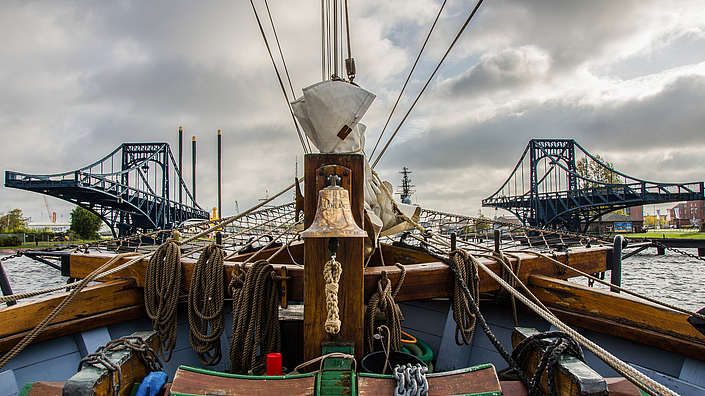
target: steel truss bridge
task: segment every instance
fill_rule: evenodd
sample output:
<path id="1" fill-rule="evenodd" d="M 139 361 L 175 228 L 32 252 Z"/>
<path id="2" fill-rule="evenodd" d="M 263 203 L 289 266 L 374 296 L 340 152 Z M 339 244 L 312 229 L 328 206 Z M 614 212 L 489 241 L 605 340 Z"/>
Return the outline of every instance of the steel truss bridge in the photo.
<path id="1" fill-rule="evenodd" d="M 151 230 L 172 228 L 190 219 L 209 219 L 209 213 L 197 204 L 182 178 L 171 151 L 168 143 L 124 143 L 102 159 L 81 169 L 66 173 L 46 175 L 30 175 L 6 170 L 5 186 L 49 195 L 75 204 L 89 210 L 100 217 L 111 229 L 114 237 L 122 237 Z"/>
<path id="2" fill-rule="evenodd" d="M 514 214 L 527 226 L 570 230 L 580 232 L 587 232 L 589 225 L 606 213 L 633 206 L 704 199 L 703 182 L 683 183 L 661 183 L 646 181 L 621 173 L 588 152 L 573 139 L 531 139 L 510 176 L 496 192 L 482 201 L 483 206 L 504 209 Z"/>

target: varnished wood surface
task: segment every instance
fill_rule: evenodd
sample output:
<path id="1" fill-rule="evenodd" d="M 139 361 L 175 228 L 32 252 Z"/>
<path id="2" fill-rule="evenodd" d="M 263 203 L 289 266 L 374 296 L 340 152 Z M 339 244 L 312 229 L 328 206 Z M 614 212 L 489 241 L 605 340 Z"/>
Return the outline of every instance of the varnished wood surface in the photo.
<path id="1" fill-rule="evenodd" d="M 567 354 L 563 354 L 558 363 L 557 369 L 555 372 L 555 381 L 557 394 L 564 396 L 607 396 L 608 390 L 606 381 L 598 374 L 583 362 Z M 522 369 L 528 378 L 532 379 L 543 354 L 543 350 L 536 348 L 528 353 L 521 366 Z M 512 346 L 515 348 L 522 340 L 531 335 L 538 333 L 535 329 L 523 328 L 515 328 L 512 333 Z M 547 395 L 549 395 L 546 370 L 543 372 L 539 386 L 542 392 Z"/>
<path id="2" fill-rule="evenodd" d="M 496 391 L 501 392 L 502 390 L 494 366 L 476 371 L 432 377 L 428 377 L 429 390 L 427 395 L 431 396 L 463 395 Z M 385 378 L 358 376 L 358 394 L 361 396 L 384 396 L 393 395 L 397 384 L 395 378 Z"/>
<path id="3" fill-rule="evenodd" d="M 364 305 L 362 292 L 364 283 L 363 261 L 363 238 L 338 238 L 340 244 L 337 260 L 341 263 L 342 271 L 339 283 L 338 300 L 339 314 L 342 324 L 340 332 L 335 336 L 330 336 L 325 330 L 324 326 L 327 316 L 325 288 L 325 280 L 323 276 L 323 270 L 325 263 L 330 259 L 327 254 L 327 238 L 310 238 L 305 241 L 305 252 L 307 259 L 307 263 L 304 268 L 305 274 L 304 282 L 313 285 L 304 289 L 304 360 L 309 360 L 321 355 L 321 341 L 355 342 L 355 356 L 359 361 L 363 356 L 363 333 Z"/>
<path id="4" fill-rule="evenodd" d="M 104 312 L 68 321 L 50 325 L 33 340 L 32 344 L 48 340 L 89 330 L 100 327 L 147 316 L 144 304 L 140 304 L 116 309 L 108 312 Z M 0 339 L 0 353 L 9 351 L 29 333 L 30 330 L 1 338 Z"/>
<path id="5" fill-rule="evenodd" d="M 179 368 L 174 377 L 170 391 L 174 394 L 205 395 L 259 395 L 264 396 L 269 395 L 273 396 L 296 395 L 314 395 L 314 376 L 288 379 L 282 379 L 260 380 L 235 378 L 199 373 Z"/>
<path id="6" fill-rule="evenodd" d="M 330 259 L 328 244 L 329 238 L 304 238 L 304 288 L 303 292 L 304 310 L 304 361 L 321 356 L 321 341 L 354 342 L 355 355 L 358 360 L 363 358 L 363 334 L 364 304 L 362 292 L 365 278 L 364 269 L 364 238 L 338 238 L 339 244 L 336 260 L 341 263 L 342 271 L 339 282 L 338 299 L 339 316 L 342 323 L 340 331 L 337 335 L 331 336 L 325 330 L 324 326 L 327 316 L 325 281 L 323 274 L 324 266 Z M 363 156 L 357 154 L 347 155 L 309 154 L 305 157 L 305 208 L 306 228 L 310 226 L 316 212 L 316 200 L 319 190 L 324 188 L 327 174 L 336 174 L 341 177 L 342 187 L 348 189 L 350 196 L 350 208 L 358 225 L 362 226 L 364 195 L 364 179 Z"/>
<path id="7" fill-rule="evenodd" d="M 103 312 L 135 305 L 141 305 L 145 302 L 142 289 L 136 288 L 137 282 L 133 279 L 117 279 L 109 282 L 87 287 L 80 292 L 68 306 L 56 317 L 52 323 L 58 323 L 82 318 Z M 61 294 L 40 298 L 36 300 L 21 303 L 0 309 L 0 323 L 4 323 L 0 328 L 0 338 L 30 330 L 35 327 L 48 315 L 67 297 L 68 293 Z"/>
<path id="8" fill-rule="evenodd" d="M 397 302 L 426 299 L 436 297 L 453 297 L 455 276 L 445 263 L 433 262 L 425 263 L 406 266 L 407 273 L 402 288 L 396 298 Z M 591 273 L 600 272 L 606 269 L 606 256 L 607 248 L 593 248 L 589 249 L 577 248 L 572 251 L 567 259 L 565 253 L 558 253 L 557 260 L 564 263 L 568 261 L 569 265 L 584 272 Z M 561 279 L 576 276 L 570 271 L 565 271 L 549 260 L 532 254 L 520 253 L 521 263 L 519 277 L 524 283 L 528 282 L 528 278 L 533 275 L 544 275 Z M 384 270 L 395 286 L 401 274 L 401 270 L 394 266 L 367 267 L 365 274 L 365 302 L 369 299 L 377 288 L 377 283 Z M 480 292 L 499 290 L 499 284 L 490 278 L 484 271 L 480 270 Z M 493 259 L 481 257 L 477 259 L 496 274 L 500 274 L 500 265 Z"/>
<path id="9" fill-rule="evenodd" d="M 362 187 L 364 182 L 364 156 L 361 154 L 306 154 L 304 157 L 305 164 L 304 197 L 304 207 L 305 217 L 304 228 L 308 228 L 312 223 L 315 216 L 317 203 L 318 191 L 325 186 L 325 175 L 322 176 L 317 173 L 318 168 L 323 166 L 336 164 L 349 169 L 353 172 L 349 177 L 345 176 L 341 171 L 339 175 L 343 180 L 341 187 L 348 189 L 353 217 L 359 227 L 363 228 L 364 210 L 364 188 Z"/>
<path id="10" fill-rule="evenodd" d="M 564 318 L 567 323 L 649 345 L 705 361 L 705 336 L 687 322 L 688 315 L 621 293 L 616 293 L 541 276 L 530 277 L 529 289 L 560 318 Z"/>
<path id="11" fill-rule="evenodd" d="M 449 297 L 453 295 L 454 285 L 454 275 L 448 266 L 439 262 L 426 262 L 421 264 L 406 265 L 407 276 L 403 286 L 396 298 L 398 302 L 439 297 Z M 565 272 L 547 259 L 528 254 L 520 254 L 522 261 L 519 276 L 525 283 L 530 275 L 543 275 L 563 279 L 576 275 L 569 271 Z M 572 251 L 569 256 L 569 265 L 588 273 L 600 272 L 606 269 L 606 252 L 608 248 L 597 247 L 588 249 L 579 248 Z M 82 279 L 108 260 L 112 256 L 92 254 L 72 254 L 70 260 L 70 276 Z M 365 302 L 369 299 L 376 289 L 382 271 L 386 271 L 394 284 L 398 281 L 401 271 L 391 263 L 387 266 L 369 266 L 365 271 Z M 288 274 L 292 279 L 289 283 L 289 300 L 302 301 L 304 289 L 303 274 L 303 266 L 285 263 Z M 141 260 L 128 268 L 104 279 L 107 280 L 122 277 L 135 277 L 138 287 L 144 287 L 144 277 L 148 260 Z M 195 260 L 185 259 L 182 263 L 182 292 L 188 292 Z M 482 292 L 498 290 L 500 286 L 480 270 L 480 287 Z M 393 247 L 386 245 L 384 249 L 385 261 L 389 262 L 390 257 L 405 255 L 409 249 Z M 479 258 L 478 260 L 486 265 L 496 273 L 500 273 L 500 266 L 493 259 Z M 234 263 L 228 260 L 225 264 L 224 285 L 229 284 Z M 558 261 L 566 262 L 566 253 L 558 253 Z M 123 259 L 117 261 L 116 266 L 125 262 L 129 259 Z M 272 260 L 277 269 L 281 266 L 279 262 Z M 303 243 L 295 248 L 303 250 Z M 420 258 L 426 261 L 425 255 L 421 255 Z"/>

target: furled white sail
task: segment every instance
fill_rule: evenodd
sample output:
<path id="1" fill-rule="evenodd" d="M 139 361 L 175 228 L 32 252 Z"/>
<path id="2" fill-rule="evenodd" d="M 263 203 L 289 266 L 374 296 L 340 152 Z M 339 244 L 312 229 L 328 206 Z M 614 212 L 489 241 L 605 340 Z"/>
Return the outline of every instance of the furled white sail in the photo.
<path id="1" fill-rule="evenodd" d="M 359 122 L 375 98 L 374 94 L 347 82 L 329 80 L 314 84 L 303 89 L 304 95 L 291 103 L 294 113 L 308 137 L 321 153 L 347 153 L 362 152 L 365 144 L 365 125 Z M 393 191 L 391 184 L 375 179 L 369 164 L 365 158 L 365 208 L 368 237 L 365 244 L 367 255 L 372 252 L 380 235 L 388 235 L 410 229 L 411 225 L 402 220 L 395 214 L 390 196 Z M 410 218 L 417 222 L 420 212 L 420 207 L 401 203 L 396 206 Z"/>
<path id="2" fill-rule="evenodd" d="M 375 95 L 355 85 L 342 81 L 327 80 L 312 85 L 303 89 L 303 96 L 291 103 L 294 113 L 299 120 L 307 136 L 322 153 L 332 153 L 340 142 L 345 139 L 356 126 L 375 98 Z"/>

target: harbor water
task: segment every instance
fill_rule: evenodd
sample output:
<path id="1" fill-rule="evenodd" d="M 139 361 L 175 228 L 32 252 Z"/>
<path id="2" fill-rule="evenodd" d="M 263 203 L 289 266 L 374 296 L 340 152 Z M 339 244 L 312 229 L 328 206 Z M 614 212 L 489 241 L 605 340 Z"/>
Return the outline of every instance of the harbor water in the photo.
<path id="1" fill-rule="evenodd" d="M 695 311 L 705 307 L 705 261 L 700 260 L 667 250 L 665 255 L 657 255 L 656 248 L 651 248 L 624 260 L 623 265 L 622 286 L 627 289 L 685 309 Z M 14 257 L 2 262 L 14 294 L 44 289 L 66 284 L 69 278 L 61 276 L 59 271 L 45 264 L 37 262 L 27 257 Z M 682 249 L 696 256 L 698 249 Z M 585 279 L 573 278 L 576 283 L 587 284 Z M 604 285 L 594 284 L 596 288 L 607 289 Z M 609 281 L 610 275 L 608 270 L 605 279 Z M 6 253 L 0 257 L 7 257 Z"/>

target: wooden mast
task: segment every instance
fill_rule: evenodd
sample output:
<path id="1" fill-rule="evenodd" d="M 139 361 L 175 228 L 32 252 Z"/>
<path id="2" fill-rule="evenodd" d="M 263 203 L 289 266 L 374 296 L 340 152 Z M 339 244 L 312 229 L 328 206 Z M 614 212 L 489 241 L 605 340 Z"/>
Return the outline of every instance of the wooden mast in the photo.
<path id="1" fill-rule="evenodd" d="M 361 360 L 363 353 L 364 288 L 364 238 L 339 238 L 339 248 L 337 252 L 337 260 L 342 266 L 338 295 L 340 319 L 342 323 L 340 332 L 334 337 L 329 336 L 324 329 L 324 323 L 327 317 L 323 271 L 325 263 L 331 258 L 328 249 L 328 238 L 304 238 L 304 361 L 321 356 L 321 342 L 354 343 L 355 357 Z M 318 192 L 326 186 L 326 178 L 333 173 L 342 179 L 341 187 L 348 190 L 353 217 L 358 226 L 362 228 L 363 222 L 364 188 L 364 157 L 360 154 L 306 154 L 305 159 L 305 202 L 304 206 L 305 220 L 305 229 L 311 226 L 316 213 Z"/>

